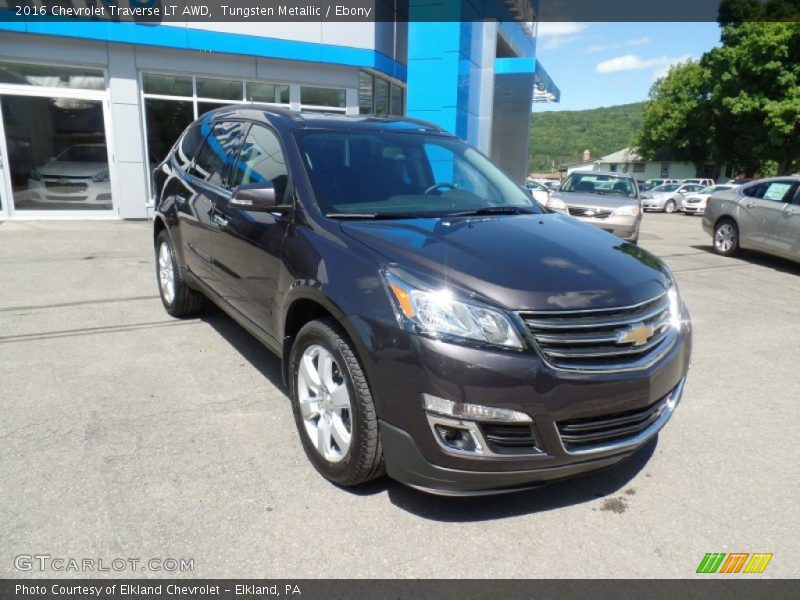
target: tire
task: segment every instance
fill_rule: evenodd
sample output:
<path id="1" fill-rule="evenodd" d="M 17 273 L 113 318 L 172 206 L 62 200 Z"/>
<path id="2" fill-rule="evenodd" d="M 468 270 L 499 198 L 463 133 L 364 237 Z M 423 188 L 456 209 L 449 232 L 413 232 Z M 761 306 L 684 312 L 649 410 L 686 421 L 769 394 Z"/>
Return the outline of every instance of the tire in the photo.
<path id="1" fill-rule="evenodd" d="M 289 374 L 293 411 L 298 432 L 306 455 L 318 472 L 329 481 L 344 487 L 355 486 L 382 476 L 385 472 L 377 415 L 367 380 L 355 350 L 347 335 L 333 319 L 327 318 L 308 322 L 298 333 L 290 354 Z M 329 373 L 325 367 L 328 357 L 332 361 Z"/>
<path id="2" fill-rule="evenodd" d="M 717 222 L 714 229 L 713 243 L 715 251 L 722 256 L 734 256 L 739 250 L 739 246 L 738 227 L 732 219 L 726 218 Z"/>
<path id="3" fill-rule="evenodd" d="M 676 206 L 676 202 L 672 199 L 670 199 L 666 201 L 664 208 L 664 212 L 670 214 L 674 212 L 675 212 Z"/>
<path id="4" fill-rule="evenodd" d="M 156 274 L 161 300 L 167 313 L 176 318 L 191 316 L 200 312 L 204 304 L 204 297 L 201 293 L 189 288 L 184 280 L 184 272 L 178 262 L 173 242 L 167 231 L 163 230 L 157 237 L 155 245 L 156 261 Z"/>

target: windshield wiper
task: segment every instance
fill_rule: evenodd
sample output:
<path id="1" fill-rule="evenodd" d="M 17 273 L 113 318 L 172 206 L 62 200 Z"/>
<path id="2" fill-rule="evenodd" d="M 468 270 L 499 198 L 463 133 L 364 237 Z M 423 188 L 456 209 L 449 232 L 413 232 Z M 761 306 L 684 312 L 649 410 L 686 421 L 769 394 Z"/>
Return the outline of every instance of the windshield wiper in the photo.
<path id="1" fill-rule="evenodd" d="M 478 209 L 450 213 L 446 216 L 472 216 L 495 215 L 500 215 L 507 214 L 511 215 L 528 214 L 539 214 L 532 210 L 518 207 L 504 206 L 497 206 L 495 207 L 486 207 Z"/>

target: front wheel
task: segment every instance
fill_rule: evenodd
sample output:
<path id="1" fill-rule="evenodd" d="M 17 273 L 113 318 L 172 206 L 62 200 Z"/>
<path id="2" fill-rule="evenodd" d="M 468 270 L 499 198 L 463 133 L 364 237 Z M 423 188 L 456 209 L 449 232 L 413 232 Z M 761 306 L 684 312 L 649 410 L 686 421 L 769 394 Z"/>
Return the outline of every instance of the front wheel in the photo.
<path id="1" fill-rule="evenodd" d="M 671 199 L 666 202 L 664 209 L 665 212 L 670 214 L 674 212 L 676 208 L 676 204 L 674 200 Z"/>
<path id="2" fill-rule="evenodd" d="M 730 220 L 722 220 L 716 226 L 714 232 L 714 248 L 717 253 L 724 256 L 732 256 L 736 254 L 739 248 L 738 229 L 735 223 Z"/>
<path id="3" fill-rule="evenodd" d="M 377 416 L 368 383 L 353 346 L 345 333 L 333 319 L 321 319 L 309 322 L 299 331 L 290 356 L 290 375 L 293 409 L 296 424 L 306 455 L 320 474 L 327 479 L 342 486 L 354 486 L 379 477 L 385 472 Z"/>

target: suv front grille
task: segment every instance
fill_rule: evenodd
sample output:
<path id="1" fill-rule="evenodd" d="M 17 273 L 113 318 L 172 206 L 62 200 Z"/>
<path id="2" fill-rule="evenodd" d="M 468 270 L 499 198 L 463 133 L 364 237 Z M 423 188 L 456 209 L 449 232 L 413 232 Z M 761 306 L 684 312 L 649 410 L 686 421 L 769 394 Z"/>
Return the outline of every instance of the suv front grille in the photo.
<path id="1" fill-rule="evenodd" d="M 646 367 L 671 346 L 675 338 L 674 330 L 670 325 L 669 296 L 665 293 L 649 301 L 628 307 L 580 311 L 552 311 L 526 312 L 520 314 L 544 358 L 555 368 L 583 371 L 608 371 L 641 368 Z"/>
<path id="2" fill-rule="evenodd" d="M 597 417 L 574 419 L 556 423 L 558 431 L 565 449 L 570 452 L 592 449 L 599 446 L 623 442 L 637 435 L 649 427 L 660 418 L 667 404 L 667 396 L 645 408 Z"/>
<path id="3" fill-rule="evenodd" d="M 578 217 L 589 217 L 603 219 L 607 218 L 612 214 L 611 210 L 597 208 L 573 206 L 569 206 L 568 209 L 570 215 Z"/>
<path id="4" fill-rule="evenodd" d="M 481 432 L 490 450 L 497 454 L 533 454 L 542 452 L 531 424 L 514 424 L 480 423 Z"/>

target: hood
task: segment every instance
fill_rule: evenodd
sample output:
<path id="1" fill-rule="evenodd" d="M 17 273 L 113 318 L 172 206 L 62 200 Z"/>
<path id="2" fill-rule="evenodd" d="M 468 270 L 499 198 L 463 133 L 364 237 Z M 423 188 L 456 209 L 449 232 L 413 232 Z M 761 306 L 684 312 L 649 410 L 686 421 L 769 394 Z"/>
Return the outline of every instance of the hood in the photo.
<path id="1" fill-rule="evenodd" d="M 477 294 L 490 302 L 515 310 L 574 310 L 632 305 L 652 298 L 668 289 L 668 277 L 661 261 L 642 249 L 596 227 L 562 215 L 509 215 L 488 217 L 386 220 L 382 221 L 343 221 L 340 225 L 344 233 L 375 250 L 400 267 L 433 282 L 443 282 Z"/>
<path id="2" fill-rule="evenodd" d="M 593 193 L 569 192 L 556 192 L 553 196 L 562 200 L 569 206 L 578 206 L 585 207 L 613 209 L 630 204 L 638 204 L 638 199 L 620 196 L 595 194 Z"/>
<path id="3" fill-rule="evenodd" d="M 89 178 L 100 174 L 108 169 L 108 164 L 101 162 L 79 162 L 57 161 L 51 161 L 42 166 L 37 169 L 40 174 L 44 176 L 57 177 L 78 177 Z"/>

